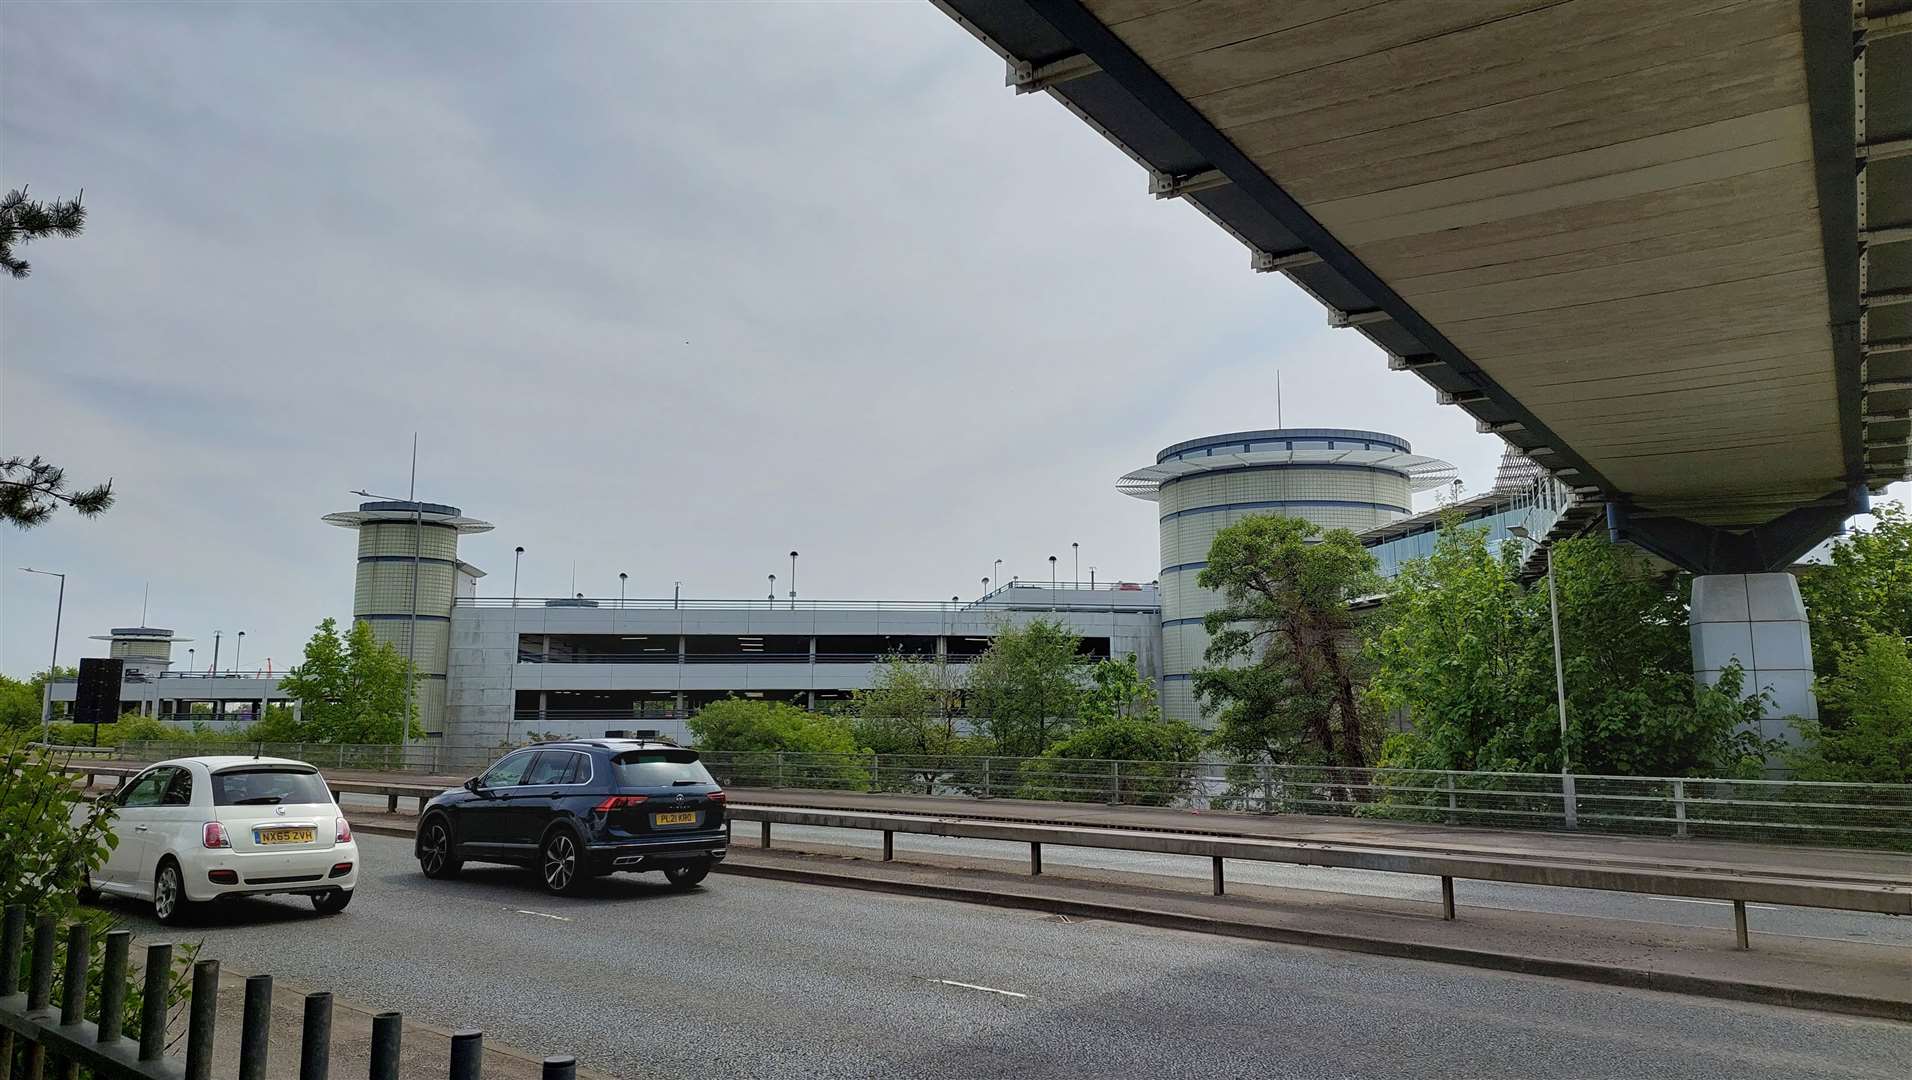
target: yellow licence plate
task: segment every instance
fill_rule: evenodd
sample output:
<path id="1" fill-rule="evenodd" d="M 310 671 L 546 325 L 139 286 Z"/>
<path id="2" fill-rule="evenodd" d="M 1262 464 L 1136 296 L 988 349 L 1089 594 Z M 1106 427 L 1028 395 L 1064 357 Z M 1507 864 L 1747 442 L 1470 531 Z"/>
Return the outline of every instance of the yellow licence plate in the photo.
<path id="1" fill-rule="evenodd" d="M 653 824 L 658 825 L 672 825 L 695 824 L 698 817 L 697 812 L 685 812 L 659 813 L 653 815 Z"/>
<path id="2" fill-rule="evenodd" d="M 316 833 L 315 828 L 305 827 L 303 828 L 274 828 L 257 830 L 255 834 L 258 843 L 263 846 L 289 844 L 313 843 Z"/>

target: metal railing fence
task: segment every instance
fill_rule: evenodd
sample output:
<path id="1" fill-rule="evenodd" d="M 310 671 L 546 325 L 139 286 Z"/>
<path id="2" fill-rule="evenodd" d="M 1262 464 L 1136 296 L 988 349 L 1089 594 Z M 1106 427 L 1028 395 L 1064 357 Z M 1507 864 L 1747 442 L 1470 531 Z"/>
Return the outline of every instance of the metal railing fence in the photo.
<path id="1" fill-rule="evenodd" d="M 1565 787 L 1559 774 L 1328 767 L 1227 762 L 1118 761 L 934 754 L 823 754 L 705 751 L 702 758 L 721 783 L 739 787 L 906 793 L 977 798 L 1009 798 L 1249 812 L 1330 815 L 1455 825 L 1503 827 L 1886 848 L 1912 850 L 1912 785 L 1854 784 L 1782 780 L 1574 775 Z M 450 745 L 435 741 L 410 745 L 266 744 L 181 741 L 123 743 L 116 754 L 125 760 L 150 761 L 202 753 L 257 753 L 306 761 L 323 768 L 439 774 L 474 774 L 502 754 L 504 747 Z M 633 731 L 645 729 L 647 717 L 621 721 Z"/>
<path id="2" fill-rule="evenodd" d="M 0 940 L 0 1077 L 12 1077 L 16 1056 L 24 1059 L 24 1075 L 30 1078 L 91 1076 L 124 1080 L 210 1080 L 218 1013 L 219 961 L 205 958 L 194 963 L 183 1057 L 167 1053 L 168 989 L 172 967 L 172 944 L 163 942 L 147 944 L 137 1038 L 124 1035 L 132 932 L 118 929 L 107 934 L 100 968 L 91 969 L 90 927 L 79 922 L 60 929 L 51 915 L 34 919 L 29 949 L 26 908 L 13 905 L 6 910 Z M 238 1070 L 241 1080 L 261 1080 L 266 1075 L 271 1029 L 272 975 L 251 975 L 245 981 Z M 318 992 L 305 995 L 298 1059 L 300 1080 L 327 1080 L 331 1066 L 332 993 Z M 404 1025 L 399 1012 L 384 1012 L 373 1018 L 369 1051 L 369 1075 L 376 1080 L 396 1080 Z M 468 1029 L 452 1035 L 447 1075 L 454 1080 L 479 1080 L 482 1073 L 482 1032 Z M 547 1080 L 574 1080 L 578 1069 L 574 1057 L 545 1057 L 540 1074 Z M 92 982 L 98 985 L 96 1012 L 86 1008 Z M 18 983 L 23 957 L 29 961 L 25 990 Z M 64 940 L 64 953 L 56 960 L 56 949 Z"/>

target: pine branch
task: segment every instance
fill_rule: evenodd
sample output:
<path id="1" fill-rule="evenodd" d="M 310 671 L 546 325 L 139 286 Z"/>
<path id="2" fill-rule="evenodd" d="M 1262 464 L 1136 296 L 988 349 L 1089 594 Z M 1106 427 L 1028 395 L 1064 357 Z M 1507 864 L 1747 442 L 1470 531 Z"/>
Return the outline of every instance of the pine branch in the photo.
<path id="1" fill-rule="evenodd" d="M 55 200 L 49 203 L 28 198 L 26 186 L 22 186 L 0 197 L 0 267 L 17 279 L 28 277 L 31 265 L 14 254 L 14 247 L 51 236 L 74 237 L 83 231 L 86 215 L 82 193 L 71 200 Z"/>

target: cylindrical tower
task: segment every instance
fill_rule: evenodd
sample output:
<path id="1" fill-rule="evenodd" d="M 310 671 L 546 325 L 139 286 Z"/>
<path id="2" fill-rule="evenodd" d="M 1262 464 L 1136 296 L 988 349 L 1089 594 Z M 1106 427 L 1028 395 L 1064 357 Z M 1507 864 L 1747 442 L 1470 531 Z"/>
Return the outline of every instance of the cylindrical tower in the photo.
<path id="1" fill-rule="evenodd" d="M 1349 429 L 1298 428 L 1226 433 L 1177 443 L 1161 451 L 1154 465 L 1122 476 L 1117 489 L 1131 496 L 1159 503 L 1163 656 L 1162 707 L 1166 717 L 1199 723 L 1201 716 L 1189 675 L 1203 664 L 1208 640 L 1202 617 L 1219 605 L 1219 596 L 1194 584 L 1218 531 L 1255 513 L 1301 517 L 1325 529 L 1344 528 L 1358 533 L 1412 512 L 1411 494 L 1452 480 L 1456 469 L 1446 462 L 1413 454 L 1407 440 L 1386 433 Z"/>
<path id="2" fill-rule="evenodd" d="M 169 669 L 172 662 L 172 645 L 188 642 L 194 639 L 176 638 L 170 629 L 147 627 L 123 627 L 112 629 L 109 635 L 93 635 L 92 640 L 109 642 L 109 657 L 123 659 L 125 674 L 153 677 Z"/>
<path id="3" fill-rule="evenodd" d="M 327 524 L 358 530 L 359 540 L 353 616 L 355 620 L 369 623 L 378 639 L 390 643 L 402 656 L 408 653 L 413 616 L 414 560 L 416 555 L 416 627 L 417 714 L 422 728 L 431 735 L 443 734 L 452 606 L 455 596 L 470 592 L 470 582 L 483 573 L 458 559 L 458 536 L 491 530 L 492 524 L 463 516 L 457 506 L 396 500 L 361 503 L 357 510 L 325 515 Z"/>

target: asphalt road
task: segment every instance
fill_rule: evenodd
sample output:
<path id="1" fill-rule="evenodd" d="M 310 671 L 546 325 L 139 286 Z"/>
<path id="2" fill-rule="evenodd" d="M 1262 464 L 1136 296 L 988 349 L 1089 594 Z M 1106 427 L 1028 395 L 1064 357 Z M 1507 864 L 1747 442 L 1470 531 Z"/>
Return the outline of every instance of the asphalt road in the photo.
<path id="1" fill-rule="evenodd" d="M 361 891 L 345 914 L 320 920 L 303 899 L 243 901 L 184 933 L 234 969 L 262 972 L 447 1027 L 472 1026 L 529 1053 L 576 1053 L 583 1063 L 625 1077 L 1002 1077 L 1295 1078 L 1578 1077 L 1890 1078 L 1912 1076 L 1912 1026 L 1872 1021 L 910 898 L 722 876 L 689 893 L 672 892 L 654 875 L 610 878 L 582 899 L 548 898 L 522 870 L 472 867 L 456 882 L 430 882 L 418 874 L 405 839 L 361 834 Z M 143 935 L 160 932 L 139 906 L 115 903 Z"/>
<path id="2" fill-rule="evenodd" d="M 1457 903 L 1463 906 L 1593 917 L 1732 931 L 1731 905 L 1724 901 L 1512 885 L 1461 880 L 1455 883 Z M 1232 860 L 1226 872 L 1230 882 L 1439 903 L 1439 881 L 1425 876 Z M 1912 919 L 1869 913 L 1751 904 L 1748 924 L 1753 935 L 1775 935 L 1905 947 L 1912 965 Z M 1052 872 L 1070 866 L 1207 880 L 1211 870 L 1206 859 L 1100 849 L 1057 847 L 1045 846 L 1044 865 Z M 897 852 L 1016 861 L 1027 858 L 1023 845 L 983 840 L 897 834 L 894 841 Z M 831 846 L 879 849 L 882 837 L 876 831 L 776 825 L 772 841 L 779 846 Z M 384 800 L 347 794 L 345 805 L 382 809 Z"/>

